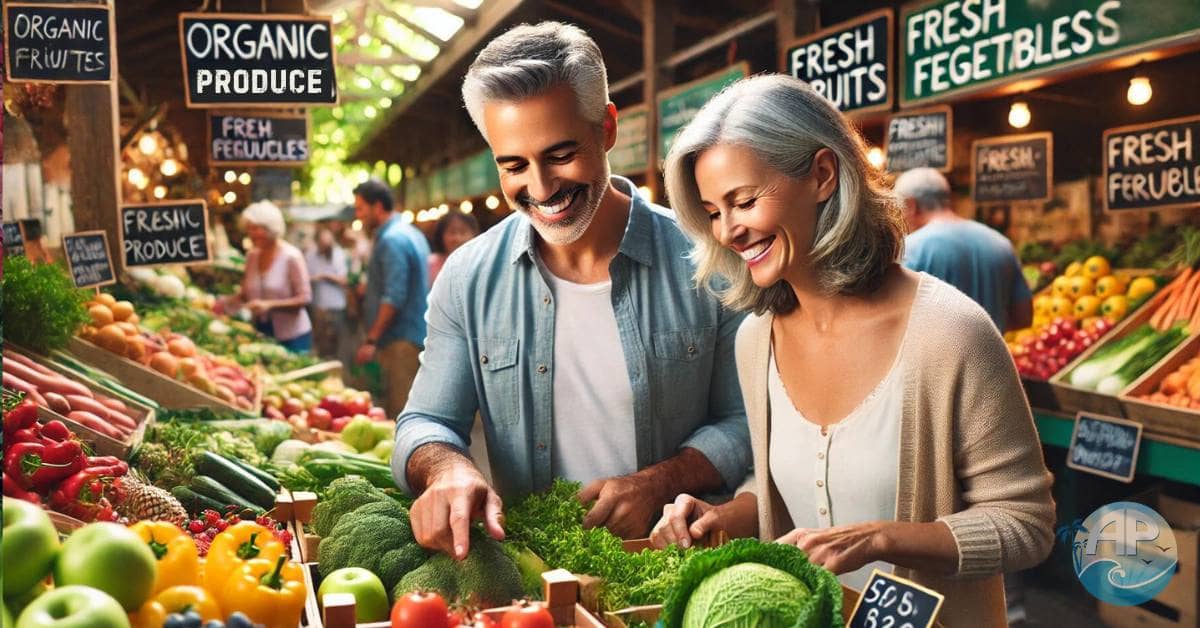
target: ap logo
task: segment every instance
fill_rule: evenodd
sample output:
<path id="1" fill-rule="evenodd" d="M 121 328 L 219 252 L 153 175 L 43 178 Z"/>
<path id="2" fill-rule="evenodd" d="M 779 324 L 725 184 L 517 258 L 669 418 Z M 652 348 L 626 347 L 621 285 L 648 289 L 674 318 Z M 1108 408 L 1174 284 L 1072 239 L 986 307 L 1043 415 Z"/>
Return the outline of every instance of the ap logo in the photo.
<path id="1" fill-rule="evenodd" d="M 1095 597 L 1110 604 L 1121 606 L 1139 605 L 1155 597 L 1169 582 L 1177 568 L 1177 548 L 1172 530 L 1159 514 L 1145 505 L 1131 502 L 1119 502 L 1098 508 L 1081 525 L 1077 523 L 1060 530 L 1060 537 L 1072 539 L 1072 553 L 1075 571 L 1084 587 Z"/>

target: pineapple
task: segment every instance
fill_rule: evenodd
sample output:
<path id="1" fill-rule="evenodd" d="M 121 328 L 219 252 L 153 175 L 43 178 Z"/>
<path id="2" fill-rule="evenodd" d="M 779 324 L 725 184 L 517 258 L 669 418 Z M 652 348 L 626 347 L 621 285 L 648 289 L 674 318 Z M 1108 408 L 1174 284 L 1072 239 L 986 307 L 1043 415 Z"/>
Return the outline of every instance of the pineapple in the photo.
<path id="1" fill-rule="evenodd" d="M 179 501 L 167 491 L 147 483 L 143 479 L 131 474 L 123 479 L 125 497 L 115 507 L 118 513 L 133 522 L 144 520 L 169 521 L 183 528 L 187 521 L 187 513 Z"/>

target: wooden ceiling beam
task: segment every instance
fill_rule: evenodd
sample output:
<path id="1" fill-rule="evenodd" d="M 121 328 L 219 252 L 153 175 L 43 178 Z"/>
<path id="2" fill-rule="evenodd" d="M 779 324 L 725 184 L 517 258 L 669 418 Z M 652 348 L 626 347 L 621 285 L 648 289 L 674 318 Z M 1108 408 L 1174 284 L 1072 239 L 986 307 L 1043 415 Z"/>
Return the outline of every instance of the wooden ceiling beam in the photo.
<path id="1" fill-rule="evenodd" d="M 388 17 L 418 35 L 428 40 L 441 48 L 445 42 L 434 33 L 404 17 L 390 7 L 384 6 L 381 2 L 377 2 L 373 5 L 378 16 Z"/>
<path id="2" fill-rule="evenodd" d="M 407 3 L 415 7 L 422 7 L 437 8 L 452 14 L 466 21 L 473 20 L 476 12 L 450 0 L 406 0 Z"/>
<path id="3" fill-rule="evenodd" d="M 565 15 L 586 25 L 633 42 L 641 42 L 641 33 L 630 31 L 615 24 L 609 20 L 554 0 L 543 0 L 542 4 L 547 8 Z"/>

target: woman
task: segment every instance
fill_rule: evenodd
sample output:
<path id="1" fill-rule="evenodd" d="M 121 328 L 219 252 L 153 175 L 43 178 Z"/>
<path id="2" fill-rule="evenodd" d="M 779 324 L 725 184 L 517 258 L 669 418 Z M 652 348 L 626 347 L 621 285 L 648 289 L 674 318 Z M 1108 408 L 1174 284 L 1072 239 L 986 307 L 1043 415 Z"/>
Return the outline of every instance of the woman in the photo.
<path id="1" fill-rule="evenodd" d="M 478 222 L 473 216 L 457 211 L 446 213 L 436 224 L 432 242 L 432 252 L 428 259 L 429 273 L 429 286 L 432 286 L 447 257 L 465 243 L 479 235 L 480 229 Z"/>
<path id="2" fill-rule="evenodd" d="M 308 352 L 312 346 L 312 326 L 306 308 L 312 298 L 310 280 L 303 255 L 299 249 L 282 239 L 285 225 L 281 210 L 268 201 L 261 201 L 250 205 L 243 210 L 242 217 L 246 232 L 253 245 L 247 254 L 245 271 L 240 292 L 221 304 L 221 308 L 228 310 L 244 306 L 250 310 L 256 327 L 263 334 L 273 337 L 291 352 Z"/>
<path id="3" fill-rule="evenodd" d="M 314 341 L 319 356 L 337 359 L 339 348 L 343 346 L 346 333 L 346 318 L 348 274 L 347 254 L 336 241 L 335 236 L 329 228 L 321 227 L 316 236 L 315 246 L 306 256 L 306 264 L 313 286 L 313 297 L 312 310 Z"/>
<path id="4" fill-rule="evenodd" d="M 730 279 L 720 296 L 728 306 L 752 311 L 738 332 L 737 362 L 754 450 L 755 476 L 734 500 L 716 507 L 684 494 L 667 507 L 651 538 L 659 545 L 689 544 L 712 529 L 799 545 L 816 562 L 839 574 L 845 585 L 861 589 L 873 568 L 892 571 L 942 592 L 947 597 L 940 616 L 946 626 L 1006 626 L 1002 573 L 1037 565 L 1051 550 L 1054 510 L 1050 485 L 1028 404 L 1006 348 L 987 315 L 968 298 L 930 275 L 912 273 L 898 265 L 904 235 L 899 211 L 866 161 L 864 140 L 828 102 L 801 81 L 785 76 L 763 76 L 741 81 L 710 101 L 676 140 L 666 162 L 666 185 L 682 226 L 695 243 L 696 279 L 701 286 L 719 275 Z"/>

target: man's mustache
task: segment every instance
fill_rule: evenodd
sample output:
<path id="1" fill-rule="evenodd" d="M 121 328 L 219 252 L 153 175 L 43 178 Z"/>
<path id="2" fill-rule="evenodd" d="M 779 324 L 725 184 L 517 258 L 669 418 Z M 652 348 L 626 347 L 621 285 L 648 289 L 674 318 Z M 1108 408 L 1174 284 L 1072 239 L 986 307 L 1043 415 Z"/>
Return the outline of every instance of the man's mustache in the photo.
<path id="1" fill-rule="evenodd" d="M 577 191 L 586 188 L 585 184 L 569 188 L 561 189 L 549 199 L 545 201 L 535 201 L 526 193 L 519 194 L 516 199 L 517 203 L 524 207 L 534 204 L 543 205 L 552 205 L 572 195 Z"/>

